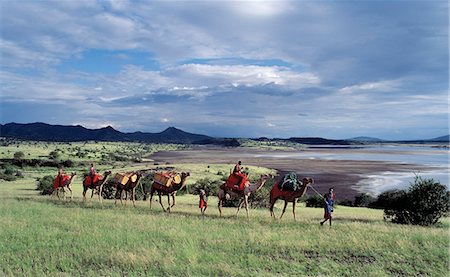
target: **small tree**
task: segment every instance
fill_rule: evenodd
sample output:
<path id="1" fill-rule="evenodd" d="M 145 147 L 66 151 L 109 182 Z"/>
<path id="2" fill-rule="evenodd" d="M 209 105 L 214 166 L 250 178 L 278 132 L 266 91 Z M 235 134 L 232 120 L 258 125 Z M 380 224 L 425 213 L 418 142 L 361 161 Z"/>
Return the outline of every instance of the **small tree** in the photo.
<path id="1" fill-rule="evenodd" d="M 37 180 L 37 186 L 36 190 L 41 191 L 39 192 L 43 195 L 49 195 L 53 193 L 53 189 L 54 177 L 50 175 L 47 175 Z"/>
<path id="2" fill-rule="evenodd" d="M 324 207 L 325 204 L 323 198 L 317 195 L 313 195 L 309 197 L 308 197 L 305 202 L 306 207 L 316 207 L 316 208 L 320 207 Z"/>
<path id="3" fill-rule="evenodd" d="M 368 207 L 371 203 L 375 201 L 375 200 L 373 197 L 366 193 L 362 193 L 362 194 L 356 196 L 354 202 L 354 206 L 357 207 Z"/>
<path id="4" fill-rule="evenodd" d="M 55 151 L 51 151 L 49 154 L 49 158 L 56 161 L 57 160 L 59 159 L 60 155 L 60 153 L 58 151 L 54 150 Z"/>
<path id="5" fill-rule="evenodd" d="M 410 224 L 427 226 L 436 224 L 443 215 L 449 211 L 450 203 L 449 193 L 445 186 L 431 179 L 423 179 L 419 176 L 416 176 L 408 191 L 404 193 L 399 193 L 397 198 L 392 201 L 392 205 L 384 210 L 385 216 L 393 222 L 403 224 Z"/>
<path id="6" fill-rule="evenodd" d="M 25 156 L 25 154 L 21 151 L 16 151 L 18 152 L 15 152 L 13 157 L 15 158 L 13 159 L 19 160 L 23 159 Z"/>

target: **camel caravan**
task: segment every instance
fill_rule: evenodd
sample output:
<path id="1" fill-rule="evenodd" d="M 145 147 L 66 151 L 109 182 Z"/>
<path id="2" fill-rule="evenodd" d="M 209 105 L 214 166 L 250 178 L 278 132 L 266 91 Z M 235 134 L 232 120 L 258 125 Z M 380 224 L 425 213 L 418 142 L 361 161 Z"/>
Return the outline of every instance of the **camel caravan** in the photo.
<path id="1" fill-rule="evenodd" d="M 101 203 L 103 188 L 111 176 L 115 185 L 114 203 L 116 206 L 118 198 L 122 205 L 123 193 L 125 193 L 125 206 L 130 195 L 134 207 L 136 207 L 135 201 L 136 197 L 136 189 L 140 184 L 145 202 L 148 194 L 150 210 L 152 207 L 152 202 L 155 192 L 158 196 L 162 211 L 170 213 L 176 202 L 176 196 L 177 192 L 185 188 L 187 179 L 190 175 L 189 171 L 180 173 L 170 171 L 154 172 L 153 177 L 153 181 L 148 192 L 143 184 L 142 186 L 141 180 L 149 174 L 146 170 L 121 173 L 116 173 L 113 177 L 111 171 L 106 171 L 102 174 L 96 173 L 92 163 L 89 172 L 84 175 L 83 183 L 83 201 L 86 201 L 86 194 L 89 189 L 92 189 L 91 198 L 97 193 Z M 241 160 L 235 166 L 227 179 L 217 190 L 219 215 L 222 216 L 222 208 L 225 201 L 238 200 L 236 215 L 237 216 L 241 208 L 245 208 L 247 217 L 249 216 L 248 203 L 250 195 L 261 189 L 268 180 L 275 177 L 268 174 L 262 174 L 255 183 L 250 182 L 249 175 L 241 171 Z M 284 175 L 281 179 L 274 183 L 273 187 L 270 192 L 269 207 L 270 215 L 275 218 L 274 210 L 274 206 L 277 200 L 284 200 L 284 206 L 280 218 L 282 218 L 286 210 L 288 203 L 292 203 L 294 221 L 296 220 L 295 207 L 298 198 L 304 196 L 309 186 L 317 193 L 313 187 L 314 181 L 311 177 L 305 177 L 300 180 L 295 173 L 289 173 Z M 54 195 L 58 196 L 66 187 L 70 192 L 70 197 L 73 198 L 71 186 L 76 176 L 75 172 L 67 175 L 60 169 L 54 181 Z M 200 198 L 199 207 L 203 216 L 207 206 L 207 195 L 202 188 L 199 195 Z M 330 208 L 334 199 L 334 194 L 326 198 L 319 194 L 323 199 L 328 209 L 327 217 L 331 220 Z M 167 209 L 163 206 L 162 195 L 166 195 L 168 204 Z"/>

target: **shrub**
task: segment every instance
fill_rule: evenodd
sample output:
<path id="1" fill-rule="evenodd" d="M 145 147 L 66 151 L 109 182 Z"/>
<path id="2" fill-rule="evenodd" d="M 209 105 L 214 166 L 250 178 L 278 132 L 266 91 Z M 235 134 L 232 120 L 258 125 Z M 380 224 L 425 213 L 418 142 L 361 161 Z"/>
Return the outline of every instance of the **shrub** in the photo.
<path id="1" fill-rule="evenodd" d="M 14 166 L 8 163 L 1 166 L 4 168 L 3 172 L 0 171 L 0 179 L 2 179 L 6 181 L 15 181 L 18 177 L 20 178 L 24 177 L 23 176 L 22 172 L 17 169 L 18 168 Z"/>
<path id="2" fill-rule="evenodd" d="M 217 180 L 215 182 L 208 178 L 203 178 L 199 180 L 194 184 L 195 185 L 190 186 L 189 191 L 190 194 L 198 195 L 200 193 L 200 189 L 201 189 L 205 190 L 206 194 L 206 195 L 210 196 L 213 195 L 217 196 L 217 194 L 219 187 L 223 183 Z"/>
<path id="3" fill-rule="evenodd" d="M 408 191 L 396 194 L 396 198 L 392 200 L 392 205 L 384 210 L 385 218 L 390 219 L 392 222 L 402 224 L 409 224 L 427 226 L 436 224 L 443 215 L 449 211 L 449 193 L 444 185 L 431 179 L 423 179 L 419 176 L 416 176 Z"/>
<path id="4" fill-rule="evenodd" d="M 305 200 L 306 207 L 324 207 L 324 199 L 317 195 L 313 195 L 309 197 Z"/>
<path id="5" fill-rule="evenodd" d="M 36 190 L 40 191 L 40 194 L 45 195 L 51 195 L 53 192 L 53 185 L 55 177 L 50 175 L 47 175 L 43 177 L 38 179 L 37 186 Z"/>
<path id="6" fill-rule="evenodd" d="M 105 199 L 114 199 L 115 193 L 116 192 L 115 187 L 116 186 L 115 182 L 113 178 L 109 178 L 103 186 L 102 189 L 102 198 Z"/>
<path id="7" fill-rule="evenodd" d="M 74 164 L 72 160 L 67 160 L 65 161 L 61 164 L 65 167 L 73 167 Z"/>
<path id="8" fill-rule="evenodd" d="M 56 150 L 52 151 L 49 153 L 49 158 L 53 160 L 58 160 L 60 157 L 60 153 Z"/>
<path id="9" fill-rule="evenodd" d="M 25 156 L 25 154 L 21 151 L 17 151 L 19 152 L 15 152 L 13 157 L 15 158 L 13 159 L 19 160 L 23 159 Z"/>
<path id="10" fill-rule="evenodd" d="M 395 200 L 400 198 L 401 197 L 405 194 L 404 190 L 393 189 L 395 190 L 389 190 L 384 192 L 379 195 L 378 196 L 375 201 L 369 204 L 370 209 L 371 208 L 386 209 L 390 209 L 394 207 L 395 207 Z"/>
<path id="11" fill-rule="evenodd" d="M 356 196 L 353 204 L 354 204 L 355 207 L 368 207 L 371 203 L 375 201 L 375 198 L 366 193 L 362 193 L 362 194 Z"/>
<path id="12" fill-rule="evenodd" d="M 269 179 L 261 189 L 251 194 L 249 198 L 249 203 L 251 207 L 258 208 L 268 208 L 270 204 L 270 192 L 274 185 L 277 180 L 273 179 Z"/>

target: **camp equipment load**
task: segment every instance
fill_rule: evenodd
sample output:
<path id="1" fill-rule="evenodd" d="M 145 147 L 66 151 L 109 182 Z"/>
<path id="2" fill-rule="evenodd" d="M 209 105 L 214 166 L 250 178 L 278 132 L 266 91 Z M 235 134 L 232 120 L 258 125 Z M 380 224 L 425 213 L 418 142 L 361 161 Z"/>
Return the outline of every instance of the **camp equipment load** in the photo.
<path id="1" fill-rule="evenodd" d="M 118 183 L 123 184 L 121 185 L 126 185 L 129 180 L 134 183 L 137 179 L 137 174 L 133 172 L 134 173 L 126 173 L 124 174 L 120 173 L 116 173 L 115 177 L 114 178 L 115 182 Z"/>
<path id="2" fill-rule="evenodd" d="M 153 178 L 154 182 L 164 186 L 169 187 L 174 184 L 179 184 L 181 181 L 181 177 L 178 173 L 172 172 L 160 172 L 155 174 Z"/>
<path id="3" fill-rule="evenodd" d="M 114 177 L 115 182 L 124 185 L 128 182 L 129 178 L 126 174 L 116 173 L 116 175 Z"/>
<path id="4" fill-rule="evenodd" d="M 297 177 L 295 173 L 287 173 L 289 174 L 285 174 L 278 184 L 278 188 L 281 190 L 286 191 L 296 191 L 300 190 L 301 184 L 302 183 L 297 180 Z"/>
<path id="5" fill-rule="evenodd" d="M 240 191 L 244 190 L 245 184 L 247 181 L 247 175 L 243 174 L 237 174 L 231 173 L 226 182 L 226 184 L 227 188 L 238 191 Z"/>

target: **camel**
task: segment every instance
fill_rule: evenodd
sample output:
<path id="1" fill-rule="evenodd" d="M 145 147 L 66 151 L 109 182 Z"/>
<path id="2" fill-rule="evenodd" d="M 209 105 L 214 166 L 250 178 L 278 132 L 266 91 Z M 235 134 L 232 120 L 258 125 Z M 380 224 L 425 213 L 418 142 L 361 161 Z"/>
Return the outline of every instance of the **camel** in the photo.
<path id="1" fill-rule="evenodd" d="M 111 174 L 111 171 L 105 171 L 104 175 L 91 185 L 90 179 L 90 175 L 85 175 L 85 177 L 83 181 L 83 200 L 86 201 L 86 193 L 88 189 L 92 189 L 92 191 L 91 198 L 92 198 L 94 194 L 94 190 L 97 190 L 99 197 L 99 201 L 102 202 L 102 195 L 101 197 L 103 186 L 106 182 L 108 178 Z"/>
<path id="2" fill-rule="evenodd" d="M 225 200 L 233 200 L 238 199 L 240 200 L 238 206 L 236 214 L 236 217 L 244 203 L 248 219 L 248 199 L 251 193 L 255 192 L 262 188 L 265 183 L 272 175 L 261 175 L 259 180 L 256 184 L 252 184 L 248 181 L 246 182 L 244 190 L 239 192 L 233 191 L 226 188 L 226 183 L 219 187 L 218 196 L 219 200 L 218 205 L 220 216 L 222 216 L 222 205 Z"/>
<path id="3" fill-rule="evenodd" d="M 137 176 L 134 183 L 130 177 L 125 185 L 121 184 L 123 183 L 117 182 L 116 187 L 115 200 L 114 204 L 116 205 L 117 201 L 117 197 L 119 194 L 121 205 L 122 203 L 122 194 L 124 190 L 126 195 L 125 198 L 125 204 L 127 207 L 128 193 L 129 192 L 131 192 L 132 202 L 133 200 L 133 206 L 136 207 L 135 204 L 135 193 L 137 185 L 139 184 L 142 177 L 143 177 L 142 173 L 138 172 L 140 173 L 133 173 L 132 175 L 136 174 L 135 175 Z"/>
<path id="4" fill-rule="evenodd" d="M 76 176 L 76 172 L 72 172 L 71 175 L 63 175 L 63 180 L 61 184 L 59 184 L 59 182 L 55 180 L 54 186 L 54 190 L 52 194 L 53 197 L 56 194 L 57 197 L 60 198 L 59 194 L 61 190 L 64 194 L 64 200 L 66 200 L 66 196 L 65 194 L 64 187 L 67 187 L 71 194 L 70 198 L 73 199 L 73 193 L 70 187 L 74 180 Z"/>
<path id="5" fill-rule="evenodd" d="M 191 176 L 189 172 L 184 172 L 182 173 L 181 174 L 181 179 L 180 183 L 176 184 L 172 184 L 174 185 L 168 187 L 160 184 L 154 181 L 152 184 L 150 192 L 150 200 L 149 198 L 150 205 L 150 209 L 151 209 L 153 193 L 158 192 L 159 200 L 159 202 L 163 210 L 163 211 L 167 212 L 166 211 L 170 213 L 170 209 L 175 206 L 175 198 L 177 191 L 178 191 L 185 187 L 185 184 L 187 177 Z M 168 199 L 168 207 L 169 208 L 165 209 L 162 203 L 161 196 L 162 195 L 167 195 Z M 173 201 L 173 202 L 172 206 L 170 203 L 170 197 L 172 197 Z M 146 194 L 145 191 L 144 194 Z"/>
<path id="6" fill-rule="evenodd" d="M 284 207 L 281 215 L 280 218 L 281 219 L 285 212 L 288 202 L 292 202 L 293 204 L 293 214 L 294 220 L 296 220 L 295 209 L 296 199 L 302 197 L 306 192 L 308 186 L 313 184 L 314 180 L 313 179 L 309 177 L 305 177 L 302 181 L 302 185 L 299 191 L 284 191 L 279 189 L 278 187 L 278 183 L 276 183 L 270 193 L 270 213 L 272 218 L 272 215 L 275 219 L 275 215 L 273 210 L 275 203 L 278 199 L 281 199 L 285 201 Z"/>

